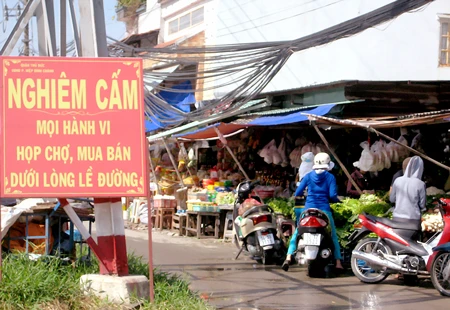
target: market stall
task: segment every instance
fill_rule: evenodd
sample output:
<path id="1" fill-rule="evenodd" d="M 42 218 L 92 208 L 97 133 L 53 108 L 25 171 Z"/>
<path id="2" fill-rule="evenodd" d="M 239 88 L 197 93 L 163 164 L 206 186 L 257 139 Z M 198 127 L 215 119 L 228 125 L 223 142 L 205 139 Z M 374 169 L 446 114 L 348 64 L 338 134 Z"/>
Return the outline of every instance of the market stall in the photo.
<path id="1" fill-rule="evenodd" d="M 2 206 L 1 210 L 2 214 L 2 247 L 5 252 L 22 252 L 43 255 L 64 255 L 72 257 L 76 257 L 76 249 L 75 245 L 79 244 L 79 253 L 83 255 L 83 244 L 84 242 L 74 229 L 74 225 L 58 203 L 51 199 L 26 199 L 14 206 Z M 92 224 L 94 221 L 93 209 L 89 204 L 80 201 L 72 203 L 73 209 L 82 221 L 87 223 L 89 232 L 91 232 Z M 90 257 L 90 250 L 87 246 L 87 256 Z"/>

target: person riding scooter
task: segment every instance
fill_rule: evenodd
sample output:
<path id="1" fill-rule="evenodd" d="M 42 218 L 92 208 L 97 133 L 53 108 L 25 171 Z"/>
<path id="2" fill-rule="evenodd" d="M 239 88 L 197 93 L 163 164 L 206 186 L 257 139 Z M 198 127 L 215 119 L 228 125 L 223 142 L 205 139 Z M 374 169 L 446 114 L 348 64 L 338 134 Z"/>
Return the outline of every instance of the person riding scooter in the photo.
<path id="1" fill-rule="evenodd" d="M 338 240 L 329 202 L 338 202 L 336 180 L 332 174 L 327 171 L 330 169 L 330 156 L 326 153 L 318 153 L 314 158 L 314 162 L 313 171 L 305 175 L 296 191 L 294 195 L 295 197 L 302 196 L 306 188 L 308 193 L 304 210 L 311 208 L 315 208 L 321 210 L 328 216 L 332 232 L 332 238 L 334 246 L 334 254 L 336 261 L 336 269 L 342 269 L 340 247 Z M 295 252 L 298 229 L 296 229 L 293 235 L 288 249 L 288 253 L 282 267 L 283 270 L 288 271 L 292 258 L 292 254 Z"/>

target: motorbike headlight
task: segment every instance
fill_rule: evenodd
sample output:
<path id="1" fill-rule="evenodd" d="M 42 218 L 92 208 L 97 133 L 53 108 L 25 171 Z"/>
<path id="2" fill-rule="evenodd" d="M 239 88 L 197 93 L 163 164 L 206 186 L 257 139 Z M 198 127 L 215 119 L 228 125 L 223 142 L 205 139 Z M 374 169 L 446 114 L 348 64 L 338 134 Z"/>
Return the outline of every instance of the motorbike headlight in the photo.
<path id="1" fill-rule="evenodd" d="M 239 187 L 239 191 L 241 192 L 245 192 L 249 190 L 250 188 L 250 187 L 249 183 L 245 183 Z"/>

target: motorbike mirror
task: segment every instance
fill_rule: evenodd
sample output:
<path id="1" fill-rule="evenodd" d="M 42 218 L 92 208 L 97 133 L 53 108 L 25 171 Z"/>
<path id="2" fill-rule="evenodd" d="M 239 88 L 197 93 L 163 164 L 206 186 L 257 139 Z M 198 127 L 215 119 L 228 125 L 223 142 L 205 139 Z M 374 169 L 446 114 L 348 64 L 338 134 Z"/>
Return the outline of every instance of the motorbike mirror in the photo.
<path id="1" fill-rule="evenodd" d="M 253 187 L 260 184 L 260 180 L 255 180 L 257 181 L 254 181 L 251 183 L 251 187 Z"/>

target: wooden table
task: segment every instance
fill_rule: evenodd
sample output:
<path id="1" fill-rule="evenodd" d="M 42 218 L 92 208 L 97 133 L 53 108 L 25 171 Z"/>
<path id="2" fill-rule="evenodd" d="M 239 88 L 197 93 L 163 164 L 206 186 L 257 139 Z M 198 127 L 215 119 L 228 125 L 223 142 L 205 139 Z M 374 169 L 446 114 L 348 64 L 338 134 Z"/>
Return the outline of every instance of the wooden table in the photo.
<path id="1" fill-rule="evenodd" d="M 205 238 L 212 238 L 219 239 L 220 223 L 220 212 L 202 212 L 188 211 L 186 214 L 187 217 L 186 222 L 186 236 L 189 236 L 189 233 L 194 233 L 198 239 Z M 211 230 L 207 228 L 209 218 L 213 218 L 212 224 L 213 226 L 214 236 L 209 236 L 205 234 Z"/>

